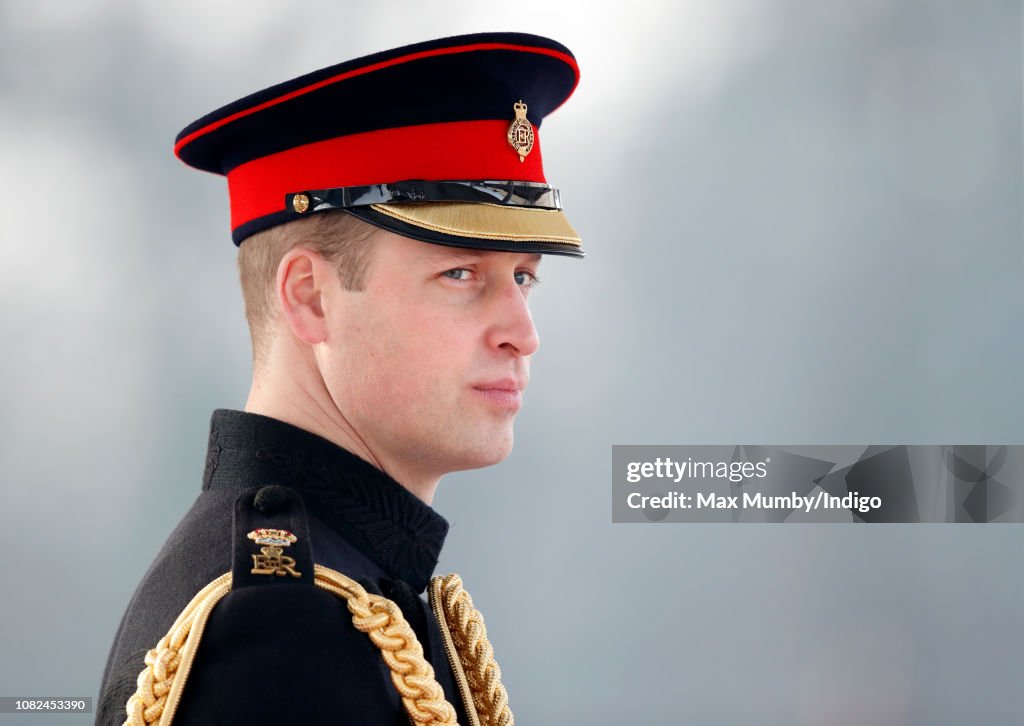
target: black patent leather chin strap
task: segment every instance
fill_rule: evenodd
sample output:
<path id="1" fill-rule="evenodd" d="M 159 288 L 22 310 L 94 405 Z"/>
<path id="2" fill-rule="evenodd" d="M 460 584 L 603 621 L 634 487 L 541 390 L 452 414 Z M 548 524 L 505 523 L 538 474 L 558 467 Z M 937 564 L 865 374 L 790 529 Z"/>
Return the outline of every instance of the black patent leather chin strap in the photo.
<path id="1" fill-rule="evenodd" d="M 559 190 L 543 183 L 516 181 L 443 181 L 407 180 L 394 183 L 300 191 L 286 195 L 286 209 L 296 208 L 296 197 L 305 197 L 311 211 L 347 208 L 377 204 L 423 202 L 457 202 L 488 203 L 509 206 L 554 210 L 561 210 Z"/>

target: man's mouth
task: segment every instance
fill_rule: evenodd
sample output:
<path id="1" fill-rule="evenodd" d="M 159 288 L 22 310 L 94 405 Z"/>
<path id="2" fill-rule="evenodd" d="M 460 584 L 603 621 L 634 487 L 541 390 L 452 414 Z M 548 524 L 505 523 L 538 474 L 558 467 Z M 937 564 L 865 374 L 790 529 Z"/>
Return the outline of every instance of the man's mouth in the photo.
<path id="1" fill-rule="evenodd" d="M 522 394 L 526 384 L 525 380 L 509 378 L 475 384 L 472 389 L 486 400 L 496 406 L 514 411 L 519 409 L 522 404 Z"/>

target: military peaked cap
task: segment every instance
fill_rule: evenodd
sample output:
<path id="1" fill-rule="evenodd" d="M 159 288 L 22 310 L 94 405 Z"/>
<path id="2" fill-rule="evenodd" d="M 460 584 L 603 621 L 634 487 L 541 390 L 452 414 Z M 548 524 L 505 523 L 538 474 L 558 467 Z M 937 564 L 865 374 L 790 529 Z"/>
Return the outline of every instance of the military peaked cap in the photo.
<path id="1" fill-rule="evenodd" d="M 562 213 L 558 190 L 548 184 L 544 175 L 538 130 L 544 118 L 569 98 L 580 75 L 573 53 L 554 40 L 526 34 L 488 33 L 444 38 L 386 51 L 325 68 L 263 90 L 221 108 L 188 125 L 177 137 L 175 153 L 190 166 L 228 177 L 232 233 L 236 245 L 259 231 L 320 212 L 339 209 L 377 226 L 417 240 L 460 247 L 583 256 L 580 238 Z"/>

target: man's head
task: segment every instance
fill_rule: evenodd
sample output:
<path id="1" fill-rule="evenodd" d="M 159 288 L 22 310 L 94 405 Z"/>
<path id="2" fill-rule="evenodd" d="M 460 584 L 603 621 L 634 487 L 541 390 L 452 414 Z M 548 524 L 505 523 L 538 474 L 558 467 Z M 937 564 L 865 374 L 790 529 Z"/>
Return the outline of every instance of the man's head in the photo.
<path id="1" fill-rule="evenodd" d="M 538 339 L 527 304 L 540 261 L 540 254 L 463 249 L 425 243 L 342 219 L 348 215 L 340 213 L 322 216 L 343 218 L 328 223 L 283 225 L 275 238 L 255 236 L 243 244 L 277 243 L 276 250 L 249 250 L 240 258 L 256 349 L 258 362 L 251 401 L 264 402 L 279 413 L 289 405 L 315 407 L 328 433 L 332 426 L 346 439 L 340 442 L 373 461 L 415 491 L 420 482 L 436 482 L 444 473 L 494 464 L 510 454 L 513 438 L 512 426 L 528 381 L 530 356 L 537 350 Z M 261 284 L 244 278 L 250 266 L 260 272 Z M 349 238 L 328 240 L 330 231 L 350 232 Z M 277 261 L 268 285 L 265 277 L 273 256 Z"/>
<path id="2" fill-rule="evenodd" d="M 196 121 L 180 133 L 174 150 L 187 164 L 228 177 L 233 240 L 242 247 L 239 264 L 254 350 L 255 376 L 247 409 L 270 414 L 335 440 L 388 472 L 427 499 L 442 473 L 495 463 L 509 454 L 515 417 L 538 339 L 525 301 L 542 253 L 583 257 L 580 238 L 562 214 L 559 193 L 544 178 L 538 133 L 541 120 L 570 96 L 580 77 L 573 55 L 556 41 L 529 35 L 492 33 L 446 38 L 387 51 L 326 68 L 247 96 Z"/>

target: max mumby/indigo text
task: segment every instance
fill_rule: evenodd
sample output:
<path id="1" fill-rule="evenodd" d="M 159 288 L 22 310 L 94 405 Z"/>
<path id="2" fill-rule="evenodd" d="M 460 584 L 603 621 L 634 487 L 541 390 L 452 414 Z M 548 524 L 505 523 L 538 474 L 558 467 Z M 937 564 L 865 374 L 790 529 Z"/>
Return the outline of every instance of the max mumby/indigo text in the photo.
<path id="1" fill-rule="evenodd" d="M 841 496 L 831 495 L 820 489 L 815 493 L 805 495 L 794 492 L 782 495 L 771 495 L 760 492 L 746 492 L 726 495 L 714 492 L 696 492 L 688 493 L 677 491 L 655 494 L 632 492 L 627 495 L 626 504 L 631 509 L 778 509 L 810 511 L 828 509 L 841 509 L 865 512 L 878 509 L 883 505 L 879 496 L 861 496 L 857 491 Z M 700 461 L 689 457 L 684 461 L 662 456 L 652 461 L 634 461 L 626 464 L 626 481 L 635 484 L 645 479 L 662 479 L 678 484 L 684 479 L 702 479 L 725 480 L 737 484 L 750 479 L 764 479 L 768 474 L 769 457 L 757 462 Z"/>

